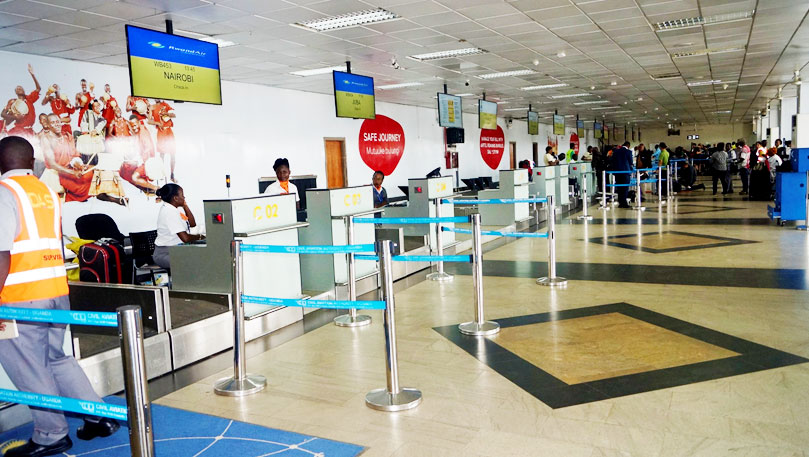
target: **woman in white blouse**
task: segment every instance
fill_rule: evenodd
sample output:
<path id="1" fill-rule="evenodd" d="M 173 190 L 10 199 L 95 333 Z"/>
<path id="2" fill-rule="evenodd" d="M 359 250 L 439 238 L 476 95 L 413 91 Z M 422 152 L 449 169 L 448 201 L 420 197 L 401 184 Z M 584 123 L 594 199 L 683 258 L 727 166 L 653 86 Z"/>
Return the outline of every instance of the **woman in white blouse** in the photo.
<path id="1" fill-rule="evenodd" d="M 155 241 L 155 249 L 153 255 L 153 259 L 157 265 L 166 268 L 170 268 L 169 247 L 204 239 L 204 235 L 195 235 L 190 233 L 190 228 L 196 226 L 195 218 L 185 200 L 182 187 L 173 183 L 168 183 L 156 191 L 157 195 L 163 202 L 158 214 L 157 227 L 157 237 Z"/>
<path id="2" fill-rule="evenodd" d="M 285 158 L 278 158 L 274 163 L 273 168 L 276 174 L 277 180 L 270 185 L 265 189 L 264 194 L 271 195 L 295 194 L 297 208 L 300 209 L 300 197 L 297 188 L 293 183 L 289 182 L 290 172 L 289 160 Z"/>

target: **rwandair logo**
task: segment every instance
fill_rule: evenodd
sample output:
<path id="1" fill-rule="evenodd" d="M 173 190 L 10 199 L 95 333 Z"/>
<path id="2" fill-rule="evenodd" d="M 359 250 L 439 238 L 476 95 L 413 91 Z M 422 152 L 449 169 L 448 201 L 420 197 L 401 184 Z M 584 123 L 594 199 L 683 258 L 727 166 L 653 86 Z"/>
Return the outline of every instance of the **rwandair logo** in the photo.
<path id="1" fill-rule="evenodd" d="M 156 48 L 161 49 L 165 47 L 164 45 L 158 42 L 154 41 L 151 41 L 147 43 L 152 47 Z"/>

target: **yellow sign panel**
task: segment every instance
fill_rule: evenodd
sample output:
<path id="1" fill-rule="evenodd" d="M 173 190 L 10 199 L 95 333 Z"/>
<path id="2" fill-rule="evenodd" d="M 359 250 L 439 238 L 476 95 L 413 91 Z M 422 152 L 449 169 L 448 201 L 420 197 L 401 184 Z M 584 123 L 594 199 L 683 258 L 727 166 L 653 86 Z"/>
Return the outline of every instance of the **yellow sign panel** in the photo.
<path id="1" fill-rule="evenodd" d="M 220 79 L 219 71 L 214 69 L 151 59 L 140 57 L 130 56 L 130 70 L 132 74 L 132 85 L 133 92 L 143 97 L 217 104 L 221 104 Z"/>

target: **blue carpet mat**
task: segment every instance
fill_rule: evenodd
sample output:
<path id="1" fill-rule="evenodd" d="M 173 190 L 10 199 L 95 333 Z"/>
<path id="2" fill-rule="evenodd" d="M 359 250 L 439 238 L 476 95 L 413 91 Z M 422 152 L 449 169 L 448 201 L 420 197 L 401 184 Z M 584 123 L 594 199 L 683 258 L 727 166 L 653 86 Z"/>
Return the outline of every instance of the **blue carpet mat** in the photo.
<path id="1" fill-rule="evenodd" d="M 362 446 L 319 438 L 177 409 L 153 404 L 153 421 L 155 437 L 155 453 L 157 457 L 213 457 L 217 456 L 240 457 L 261 457 L 265 456 L 292 457 L 354 457 L 365 451 Z M 63 455 L 103 457 L 130 457 L 128 430 L 124 423 L 117 433 L 107 438 L 98 438 L 88 442 L 77 439 L 75 433 L 82 420 L 75 417 L 68 417 L 73 448 Z M 0 444 L 15 440 L 28 441 L 34 425 L 28 424 L 0 435 Z M 104 400 L 109 403 L 124 404 L 124 400 L 117 397 L 109 397 Z"/>

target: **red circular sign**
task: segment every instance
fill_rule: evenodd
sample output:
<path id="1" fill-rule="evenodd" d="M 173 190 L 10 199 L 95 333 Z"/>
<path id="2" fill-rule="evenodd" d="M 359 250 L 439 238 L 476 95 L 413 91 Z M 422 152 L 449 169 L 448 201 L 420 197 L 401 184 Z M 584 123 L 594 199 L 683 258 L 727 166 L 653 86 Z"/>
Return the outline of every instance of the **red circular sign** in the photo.
<path id="1" fill-rule="evenodd" d="M 359 147 L 360 155 L 364 163 L 374 171 L 379 170 L 387 177 L 394 171 L 401 159 L 405 148 L 405 138 L 402 126 L 397 121 L 382 115 L 377 114 L 375 119 L 367 119 L 362 124 L 359 135 Z"/>
<path id="2" fill-rule="evenodd" d="M 577 156 L 582 157 L 579 153 L 580 149 L 580 140 L 577 134 L 576 133 L 572 133 L 570 139 L 570 143 L 574 144 L 574 151 Z"/>
<path id="3" fill-rule="evenodd" d="M 491 169 L 496 170 L 500 163 L 504 153 L 505 145 L 505 140 L 504 133 L 501 127 L 498 125 L 496 129 L 489 130 L 485 129 L 481 129 L 480 142 L 480 149 L 483 160 Z"/>

